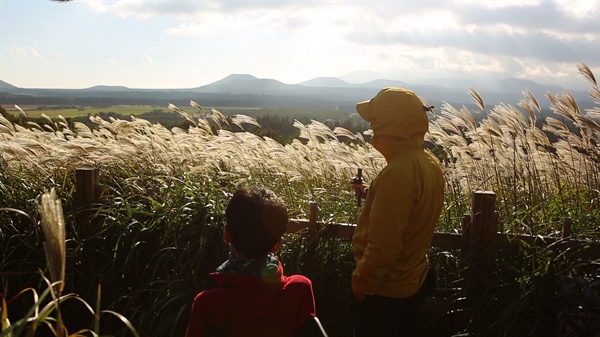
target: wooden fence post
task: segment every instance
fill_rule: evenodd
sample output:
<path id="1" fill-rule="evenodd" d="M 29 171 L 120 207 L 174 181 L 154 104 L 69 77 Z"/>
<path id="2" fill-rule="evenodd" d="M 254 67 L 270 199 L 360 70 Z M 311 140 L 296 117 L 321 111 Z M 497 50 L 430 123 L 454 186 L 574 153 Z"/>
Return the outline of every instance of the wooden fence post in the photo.
<path id="1" fill-rule="evenodd" d="M 76 173 L 75 218 L 78 234 L 80 237 L 85 238 L 93 233 L 93 227 L 95 216 L 95 211 L 92 205 L 98 202 L 102 193 L 102 186 L 99 181 L 99 169 L 90 167 L 76 168 Z"/>
<path id="2" fill-rule="evenodd" d="M 309 203 L 309 208 L 310 206 L 309 213 L 309 228 L 314 229 L 316 229 L 317 225 L 318 213 L 318 204 L 314 201 Z"/>
<path id="3" fill-rule="evenodd" d="M 562 233 L 562 238 L 565 239 L 571 236 L 572 234 L 572 220 L 570 217 L 566 217 L 564 220 L 563 224 Z"/>
<path id="4" fill-rule="evenodd" d="M 491 284 L 494 273 L 495 258 L 497 252 L 495 243 L 498 231 L 498 214 L 495 210 L 495 193 L 490 191 L 475 191 L 472 193 L 471 216 L 465 219 L 471 221 L 465 221 L 463 233 L 465 242 L 463 249 L 465 267 L 464 274 L 465 278 L 464 283 L 464 288 L 466 300 L 466 308 L 473 309 Z"/>

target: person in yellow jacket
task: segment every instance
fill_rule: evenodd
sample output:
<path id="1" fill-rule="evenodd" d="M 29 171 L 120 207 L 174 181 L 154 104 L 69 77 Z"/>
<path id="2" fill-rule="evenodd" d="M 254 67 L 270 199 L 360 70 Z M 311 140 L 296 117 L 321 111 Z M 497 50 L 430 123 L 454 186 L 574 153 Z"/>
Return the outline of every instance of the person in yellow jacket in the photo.
<path id="1" fill-rule="evenodd" d="M 432 294 L 436 283 L 435 269 L 430 268 L 427 254 L 444 202 L 444 177 L 438 160 L 424 149 L 424 135 L 428 130 L 429 121 L 426 111 L 431 109 L 412 91 L 403 88 L 392 87 L 382 89 L 373 99 L 356 104 L 356 108 L 361 117 L 370 123 L 373 133 L 371 144 L 385 157 L 387 164 L 370 184 L 352 241 L 356 267 L 352 275 L 352 289 L 357 302 L 354 314 L 355 336 L 412 336 L 416 328 L 417 312 L 425 297 Z M 366 185 L 352 185 L 362 194 Z"/>

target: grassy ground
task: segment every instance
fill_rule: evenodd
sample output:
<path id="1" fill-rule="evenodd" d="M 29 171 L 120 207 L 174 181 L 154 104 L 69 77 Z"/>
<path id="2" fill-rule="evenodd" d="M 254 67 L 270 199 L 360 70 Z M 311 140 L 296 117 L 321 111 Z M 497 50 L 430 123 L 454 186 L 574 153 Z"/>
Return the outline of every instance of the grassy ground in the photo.
<path id="1" fill-rule="evenodd" d="M 64 107 L 42 106 L 20 106 L 29 118 L 39 118 L 44 114 L 51 118 L 55 118 L 60 115 L 66 118 L 71 118 L 92 115 L 97 115 L 103 113 L 115 113 L 123 116 L 138 115 L 156 110 L 168 111 L 168 106 L 161 107 L 157 106 L 150 106 L 141 105 L 137 106 L 120 106 L 98 107 Z M 19 110 L 13 107 L 4 107 L 8 112 L 14 115 L 19 115 Z"/>

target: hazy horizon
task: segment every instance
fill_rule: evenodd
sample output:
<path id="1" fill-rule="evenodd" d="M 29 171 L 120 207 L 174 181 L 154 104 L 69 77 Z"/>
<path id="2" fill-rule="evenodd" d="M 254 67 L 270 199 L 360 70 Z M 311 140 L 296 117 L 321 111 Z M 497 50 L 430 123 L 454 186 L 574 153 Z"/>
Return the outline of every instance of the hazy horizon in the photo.
<path id="1" fill-rule="evenodd" d="M 0 78 L 0 81 L 22 89 L 39 90 L 81 90 L 99 87 L 112 88 L 121 88 L 131 90 L 195 90 L 201 87 L 217 83 L 223 80 L 226 80 L 232 76 L 251 76 L 259 80 L 274 80 L 287 85 L 297 85 L 331 87 L 336 87 L 326 79 L 338 79 L 343 81 L 349 85 L 363 86 L 373 82 L 382 80 L 387 81 L 399 81 L 405 83 L 408 88 L 412 86 L 434 86 L 443 87 L 449 89 L 459 86 L 466 89 L 471 88 L 478 90 L 496 90 L 506 92 L 506 84 L 502 84 L 503 80 L 518 85 L 520 82 L 511 82 L 511 80 L 521 81 L 525 81 L 523 87 L 514 87 L 515 92 L 522 90 L 527 88 L 528 79 L 510 78 L 506 78 L 494 80 L 484 79 L 486 80 L 478 79 L 471 80 L 465 79 L 450 79 L 436 80 L 431 82 L 423 81 L 408 82 L 398 79 L 389 79 L 382 77 L 376 77 L 381 74 L 373 72 L 360 72 L 360 71 L 337 77 L 317 77 L 296 83 L 286 83 L 277 79 L 265 78 L 259 78 L 251 74 L 230 74 L 222 78 L 207 84 L 191 87 L 179 87 L 147 88 L 129 87 L 124 85 L 114 84 L 112 85 L 98 84 L 91 85 L 87 87 L 71 88 L 39 87 L 40 86 L 28 87 L 21 87 Z M 560 87 L 565 90 L 574 91 L 583 91 L 588 92 L 590 88 L 590 83 L 579 73 L 580 81 L 585 86 L 576 88 L 568 87 L 559 83 L 547 83 L 533 82 L 541 87 Z"/>

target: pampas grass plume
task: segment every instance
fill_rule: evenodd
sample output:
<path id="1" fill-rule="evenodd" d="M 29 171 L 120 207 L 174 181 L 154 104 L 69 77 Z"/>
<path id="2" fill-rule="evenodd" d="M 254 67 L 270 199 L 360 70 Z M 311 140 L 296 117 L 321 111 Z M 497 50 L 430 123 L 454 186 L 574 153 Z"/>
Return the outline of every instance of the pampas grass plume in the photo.
<path id="1" fill-rule="evenodd" d="M 58 284 L 56 288 L 59 295 L 64 287 L 65 265 L 65 233 L 64 218 L 60 199 L 58 199 L 54 187 L 48 192 L 43 193 L 40 199 L 37 203 L 41 218 L 41 225 L 45 238 L 44 247 L 49 270 L 52 283 Z"/>

